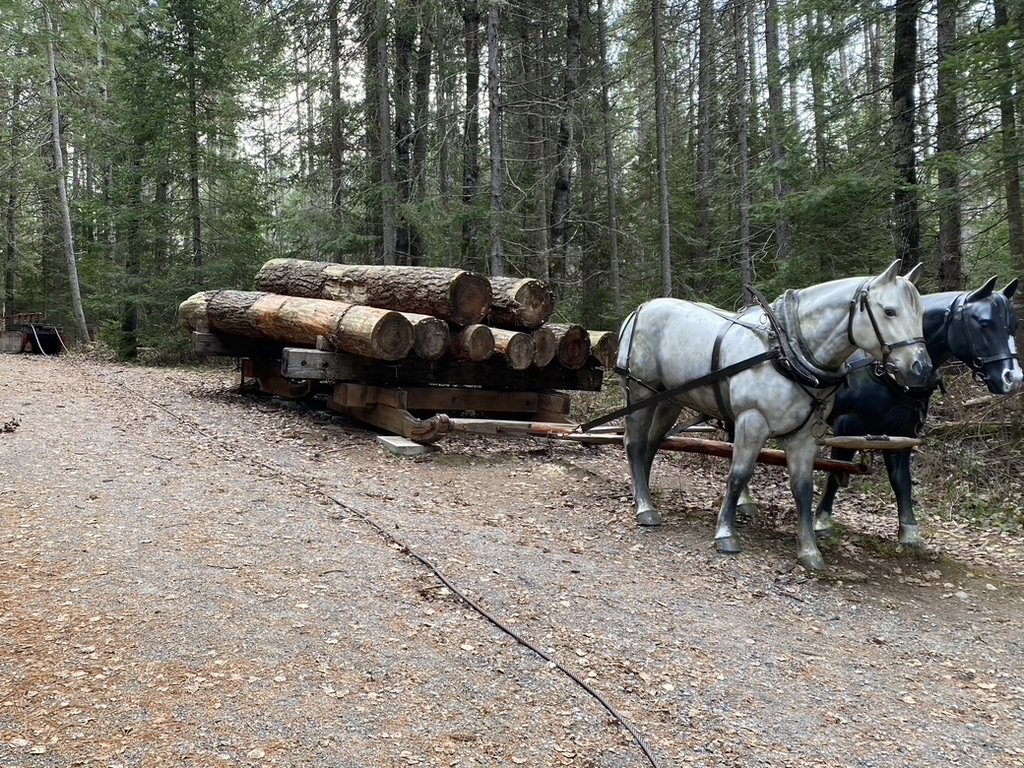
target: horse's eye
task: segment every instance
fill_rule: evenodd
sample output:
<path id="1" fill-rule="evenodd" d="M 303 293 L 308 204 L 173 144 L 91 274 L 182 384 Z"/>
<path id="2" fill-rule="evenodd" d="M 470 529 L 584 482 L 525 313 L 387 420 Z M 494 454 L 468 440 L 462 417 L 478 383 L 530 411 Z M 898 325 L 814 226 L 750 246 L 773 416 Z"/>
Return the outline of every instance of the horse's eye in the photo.
<path id="1" fill-rule="evenodd" d="M 894 317 L 898 314 L 895 308 L 888 307 L 884 311 L 885 316 L 890 317 Z"/>
<path id="2" fill-rule="evenodd" d="M 989 329 L 993 327 L 992 320 L 984 319 L 979 322 L 981 329 L 985 330 Z"/>

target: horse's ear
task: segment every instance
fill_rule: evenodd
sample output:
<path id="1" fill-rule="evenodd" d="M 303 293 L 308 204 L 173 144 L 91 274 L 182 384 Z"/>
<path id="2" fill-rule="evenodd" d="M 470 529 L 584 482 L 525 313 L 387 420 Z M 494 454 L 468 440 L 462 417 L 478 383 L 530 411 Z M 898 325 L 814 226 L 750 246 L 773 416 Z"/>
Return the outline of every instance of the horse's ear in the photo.
<path id="1" fill-rule="evenodd" d="M 985 284 L 971 292 L 964 300 L 964 304 L 985 299 L 991 296 L 994 289 L 997 277 L 993 275 Z"/>
<path id="2" fill-rule="evenodd" d="M 899 274 L 902 263 L 902 259 L 897 259 L 882 273 L 876 278 L 876 282 L 881 283 L 894 280 Z"/>
<path id="3" fill-rule="evenodd" d="M 907 280 L 916 286 L 923 273 L 924 266 L 923 262 L 920 262 L 904 276 Z"/>
<path id="4" fill-rule="evenodd" d="M 1011 298 L 1015 293 L 1018 287 L 1019 283 L 1019 278 L 1014 278 L 1006 287 L 1001 291 L 1007 299 Z"/>

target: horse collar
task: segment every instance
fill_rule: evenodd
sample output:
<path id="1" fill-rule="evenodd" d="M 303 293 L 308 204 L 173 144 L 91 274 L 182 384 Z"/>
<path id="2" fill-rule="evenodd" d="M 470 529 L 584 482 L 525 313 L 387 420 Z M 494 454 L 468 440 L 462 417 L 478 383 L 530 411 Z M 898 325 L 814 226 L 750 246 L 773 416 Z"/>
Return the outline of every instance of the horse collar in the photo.
<path id="1" fill-rule="evenodd" d="M 777 320 L 769 305 L 763 306 L 769 319 L 776 328 L 781 354 L 778 367 L 786 375 L 805 385 L 816 388 L 823 388 L 837 386 L 843 382 L 846 374 L 845 369 L 835 370 L 826 368 L 818 361 L 801 333 L 797 313 L 799 305 L 799 292 L 790 288 L 776 302 L 774 308 L 782 318 Z"/>

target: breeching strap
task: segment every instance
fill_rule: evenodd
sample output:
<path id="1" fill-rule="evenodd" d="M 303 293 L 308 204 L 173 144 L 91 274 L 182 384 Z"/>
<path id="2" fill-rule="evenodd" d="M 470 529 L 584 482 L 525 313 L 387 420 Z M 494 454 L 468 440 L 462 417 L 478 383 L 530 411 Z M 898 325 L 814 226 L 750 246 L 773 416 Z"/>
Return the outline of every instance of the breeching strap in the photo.
<path id="1" fill-rule="evenodd" d="M 707 385 L 755 366 L 763 362 L 779 357 L 781 353 L 778 348 L 774 347 L 772 349 L 691 380 L 657 393 L 640 401 L 628 405 L 585 423 L 578 428 L 580 432 L 586 432 L 596 427 L 644 408 L 651 407 L 664 400 L 672 398 L 692 389 Z"/>

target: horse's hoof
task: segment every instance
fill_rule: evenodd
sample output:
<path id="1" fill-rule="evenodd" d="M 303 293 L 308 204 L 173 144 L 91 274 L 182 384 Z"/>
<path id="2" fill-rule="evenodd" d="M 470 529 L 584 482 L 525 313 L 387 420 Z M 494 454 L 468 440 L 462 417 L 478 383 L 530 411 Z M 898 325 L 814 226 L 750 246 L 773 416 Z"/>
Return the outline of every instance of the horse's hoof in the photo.
<path id="1" fill-rule="evenodd" d="M 739 554 L 742 550 L 738 538 L 735 536 L 730 536 L 726 537 L 715 539 L 716 550 L 721 553 L 730 554 Z"/>
<path id="2" fill-rule="evenodd" d="M 829 521 L 815 521 L 814 530 L 817 537 L 822 539 L 831 537 L 836 532 L 833 524 L 830 519 Z"/>
<path id="3" fill-rule="evenodd" d="M 899 532 L 898 540 L 900 545 L 920 551 L 925 551 L 927 548 L 927 544 L 922 536 L 918 525 L 902 527 Z"/>
<path id="4" fill-rule="evenodd" d="M 736 512 L 737 516 L 743 518 L 751 520 L 757 519 L 760 515 L 760 511 L 756 503 L 750 502 L 738 504 L 736 508 Z"/>
<path id="5" fill-rule="evenodd" d="M 825 562 L 820 552 L 808 552 L 798 555 L 798 562 L 807 569 L 813 571 L 821 571 L 825 570 Z"/>
<path id="6" fill-rule="evenodd" d="M 638 524 L 644 526 L 658 526 L 663 522 L 660 514 L 654 509 L 636 513 L 636 519 Z"/>

